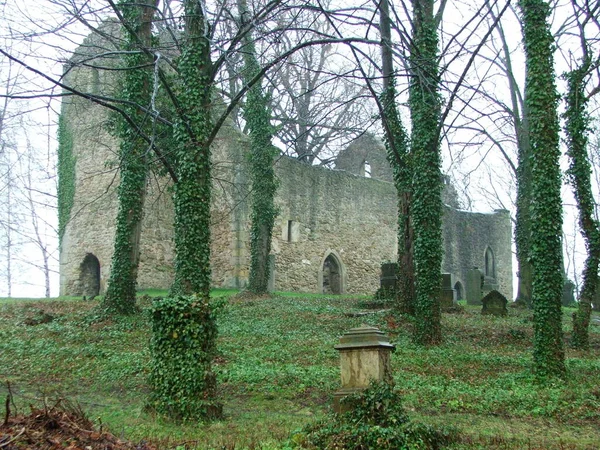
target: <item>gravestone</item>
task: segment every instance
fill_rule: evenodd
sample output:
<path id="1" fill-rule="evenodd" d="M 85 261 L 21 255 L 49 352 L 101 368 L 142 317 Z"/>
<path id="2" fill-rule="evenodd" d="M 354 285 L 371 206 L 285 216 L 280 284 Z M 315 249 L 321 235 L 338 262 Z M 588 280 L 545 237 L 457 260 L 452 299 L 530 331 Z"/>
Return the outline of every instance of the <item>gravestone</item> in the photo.
<path id="1" fill-rule="evenodd" d="M 442 283 L 440 293 L 440 304 L 442 311 L 453 307 L 454 295 L 454 289 L 452 288 L 451 275 L 452 274 L 444 273 L 442 275 Z"/>
<path id="2" fill-rule="evenodd" d="M 567 279 L 563 284 L 562 301 L 562 306 L 574 306 L 575 302 L 574 291 L 575 287 L 574 283 Z"/>
<path id="3" fill-rule="evenodd" d="M 500 289 L 499 288 L 498 284 L 495 279 L 495 278 L 488 276 L 484 276 L 483 283 L 481 290 L 482 290 L 481 296 L 483 297 L 492 291 Z"/>
<path id="4" fill-rule="evenodd" d="M 476 267 L 466 272 L 466 296 L 467 304 L 472 305 L 480 305 L 481 303 L 483 282 L 484 282 L 484 277 L 483 272 Z"/>
<path id="5" fill-rule="evenodd" d="M 481 299 L 483 305 L 481 314 L 485 315 L 506 316 L 508 312 L 507 307 L 508 300 L 502 294 L 495 290 L 493 290 Z"/>
<path id="6" fill-rule="evenodd" d="M 397 281 L 398 263 L 389 262 L 381 264 L 380 286 L 378 290 L 375 295 L 375 298 L 380 299 L 394 299 L 397 288 Z"/>
<path id="7" fill-rule="evenodd" d="M 380 289 L 384 290 L 395 290 L 396 286 L 398 266 L 398 263 L 383 263 L 381 266 Z"/>

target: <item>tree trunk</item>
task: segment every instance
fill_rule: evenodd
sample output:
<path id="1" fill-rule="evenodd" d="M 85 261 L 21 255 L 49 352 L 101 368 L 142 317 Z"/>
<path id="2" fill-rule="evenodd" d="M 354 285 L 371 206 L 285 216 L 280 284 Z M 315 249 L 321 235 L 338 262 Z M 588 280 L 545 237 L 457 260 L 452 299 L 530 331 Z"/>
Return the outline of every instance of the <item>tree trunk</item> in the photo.
<path id="1" fill-rule="evenodd" d="M 415 324 L 415 341 L 422 345 L 436 345 L 442 341 L 441 328 L 440 292 L 442 251 L 442 238 L 441 227 L 442 205 L 441 197 L 442 185 L 439 134 L 441 115 L 441 106 L 438 91 L 440 83 L 438 63 L 438 41 L 436 23 L 434 16 L 433 0 L 413 0 L 413 37 L 410 49 L 410 74 L 409 101 L 412 125 L 411 140 L 411 161 L 413 169 L 411 215 L 414 232 L 414 258 L 416 285 Z"/>
<path id="2" fill-rule="evenodd" d="M 278 151 L 272 144 L 273 129 L 271 125 L 267 99 L 262 90 L 260 81 L 251 87 L 248 92 L 244 113 L 250 131 L 251 147 L 249 155 L 252 187 L 251 200 L 252 207 L 251 218 L 251 258 L 248 290 L 256 294 L 267 294 L 270 271 L 269 259 L 272 232 L 277 211 L 274 202 L 274 198 L 278 183 L 275 175 L 274 166 Z M 260 70 L 251 33 L 244 33 L 244 81 L 248 85 Z M 248 14 L 246 0 L 238 0 L 238 5 L 242 19 L 242 26 L 246 23 L 245 19 Z"/>
<path id="3" fill-rule="evenodd" d="M 174 131 L 176 141 L 175 160 L 177 180 L 175 184 L 173 198 L 175 214 L 174 238 L 175 244 L 175 280 L 171 289 L 172 294 L 196 294 L 208 301 L 210 293 L 210 272 L 211 164 L 211 153 L 208 141 L 211 130 L 211 109 L 212 63 L 210 57 L 210 40 L 201 2 L 193 0 L 186 0 L 184 4 L 185 14 L 184 36 L 182 40 L 182 51 L 178 61 L 179 77 L 181 85 L 179 95 L 180 115 Z"/>
<path id="4" fill-rule="evenodd" d="M 558 97 L 556 89 L 553 65 L 553 54 L 554 40 L 547 21 L 551 11 L 550 6 L 543 0 L 522 0 L 519 5 L 522 12 L 523 39 L 526 56 L 525 112 L 529 125 L 532 167 L 531 236 L 531 249 L 530 256 L 533 271 L 532 294 L 534 313 L 534 371 L 540 377 L 565 375 L 561 303 L 563 284 L 562 261 L 562 213 L 559 131 L 557 108 Z"/>
<path id="5" fill-rule="evenodd" d="M 408 162 L 408 139 L 398 113 L 395 99 L 396 94 L 391 43 L 391 26 L 389 14 L 389 5 L 387 0 L 383 0 L 380 4 L 380 21 L 382 61 L 384 92 L 381 97 L 382 109 L 382 121 L 384 126 L 387 157 L 393 172 L 395 185 L 398 197 L 398 264 L 396 300 L 396 310 L 400 313 L 414 314 L 415 293 L 414 286 L 413 241 L 413 232 L 410 216 L 411 194 L 411 174 Z"/>
<path id="6" fill-rule="evenodd" d="M 108 289 L 102 303 L 103 308 L 109 312 L 119 314 L 129 314 L 135 312 L 135 307 L 141 228 L 146 190 L 148 166 L 147 157 L 148 145 L 140 135 L 139 130 L 132 130 L 131 125 L 122 120 L 120 125 L 119 136 L 121 140 L 120 147 L 120 183 L 118 189 L 119 208 L 116 221 L 116 233 Z M 143 130 L 143 122 L 149 122 L 147 114 L 137 109 L 136 105 L 147 106 L 151 101 L 152 68 L 138 68 L 150 63 L 148 56 L 139 49 L 143 47 L 151 47 L 152 35 L 152 20 L 158 0 L 145 0 L 142 6 L 132 4 L 127 0 L 119 3 L 124 22 L 122 25 L 125 29 L 126 39 L 125 50 L 138 52 L 125 55 L 125 67 L 129 68 L 125 73 L 123 82 L 124 99 L 134 104 L 125 108 L 137 125 Z"/>
<path id="7" fill-rule="evenodd" d="M 568 85 L 567 106 L 564 116 L 566 120 L 565 129 L 568 145 L 567 153 L 570 159 L 570 167 L 568 171 L 569 180 L 573 187 L 574 193 L 579 211 L 579 222 L 585 240 L 588 254 L 583 275 L 583 285 L 579 299 L 577 312 L 573 314 L 573 326 L 572 345 L 576 348 L 585 350 L 589 349 L 589 326 L 593 300 L 598 286 L 598 269 L 600 262 L 600 225 L 594 217 L 594 209 L 595 205 L 590 177 L 591 167 L 587 151 L 589 124 L 589 117 L 586 110 L 587 100 L 585 94 L 585 78 L 590 69 L 590 61 L 588 57 L 579 68 L 567 74 Z"/>

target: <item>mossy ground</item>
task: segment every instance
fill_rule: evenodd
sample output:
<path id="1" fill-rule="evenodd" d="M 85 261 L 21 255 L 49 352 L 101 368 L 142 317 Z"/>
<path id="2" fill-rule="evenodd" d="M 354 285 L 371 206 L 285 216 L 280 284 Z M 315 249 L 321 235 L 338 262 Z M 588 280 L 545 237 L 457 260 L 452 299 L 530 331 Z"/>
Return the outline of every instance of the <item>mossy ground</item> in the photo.
<path id="1" fill-rule="evenodd" d="M 249 448 L 285 448 L 294 431 L 326 413 L 339 383 L 338 354 L 333 348 L 343 331 L 365 323 L 387 331 L 397 347 L 392 359 L 395 380 L 411 418 L 426 423 L 458 426 L 462 439 L 452 448 L 598 448 L 600 437 L 600 326 L 596 320 L 591 327 L 591 351 L 587 353 L 567 349 L 568 379 L 540 384 L 531 376 L 532 328 L 531 311 L 510 309 L 507 319 L 479 315 L 480 308 L 466 307 L 464 314 L 443 314 L 442 322 L 445 344 L 426 350 L 411 343 L 411 322 L 407 319 L 397 321 L 376 309 L 365 315 L 356 315 L 367 307 L 365 297 L 333 297 L 293 294 L 247 300 L 232 300 L 220 316 L 219 356 L 217 360 L 220 393 L 225 406 L 226 420 L 205 425 L 194 423 L 177 425 L 144 412 L 147 388 L 150 296 L 166 293 L 154 291 L 139 299 L 140 314 L 117 320 L 104 320 L 93 314 L 99 300 L 84 302 L 79 299 L 33 300 L 0 300 L 0 400 L 6 398 L 8 380 L 18 409 L 26 410 L 28 405 L 63 396 L 79 402 L 93 420 L 133 441 L 149 440 L 166 449 Z M 26 319 L 40 314 L 39 309 L 55 317 L 52 322 L 25 326 Z M 568 342 L 571 309 L 564 309 L 565 338 Z M 236 291 L 216 290 L 213 295 L 230 295 Z"/>

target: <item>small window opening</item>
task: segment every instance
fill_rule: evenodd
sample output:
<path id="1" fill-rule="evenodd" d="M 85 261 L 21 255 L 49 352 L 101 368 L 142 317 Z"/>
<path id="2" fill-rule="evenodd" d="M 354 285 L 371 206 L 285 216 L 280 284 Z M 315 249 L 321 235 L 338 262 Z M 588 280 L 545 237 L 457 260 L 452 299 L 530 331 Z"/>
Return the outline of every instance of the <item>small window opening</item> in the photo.
<path id="1" fill-rule="evenodd" d="M 369 162 L 365 160 L 365 161 L 362 162 L 360 169 L 360 175 L 365 177 L 367 178 L 371 178 L 371 166 Z"/>
<path id="2" fill-rule="evenodd" d="M 485 256 L 485 275 L 488 277 L 495 278 L 495 265 L 494 256 L 492 251 L 489 247 L 486 249 Z"/>
<path id="3" fill-rule="evenodd" d="M 288 220 L 287 233 L 287 240 L 288 242 L 292 242 L 293 230 L 293 222 L 292 220 Z"/>

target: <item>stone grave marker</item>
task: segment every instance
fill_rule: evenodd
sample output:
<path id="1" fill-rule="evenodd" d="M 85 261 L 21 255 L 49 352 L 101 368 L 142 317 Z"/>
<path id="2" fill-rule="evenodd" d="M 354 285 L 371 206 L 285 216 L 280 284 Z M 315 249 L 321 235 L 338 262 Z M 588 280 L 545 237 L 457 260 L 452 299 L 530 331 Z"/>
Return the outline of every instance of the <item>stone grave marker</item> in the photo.
<path id="1" fill-rule="evenodd" d="M 507 305 L 508 301 L 499 291 L 493 290 L 481 299 L 483 306 L 480 314 L 485 315 L 506 316 L 508 314 Z"/>
<path id="2" fill-rule="evenodd" d="M 466 275 L 466 296 L 467 304 L 472 305 L 480 305 L 482 296 L 482 290 L 484 278 L 483 272 L 476 267 L 468 271 Z"/>
<path id="3" fill-rule="evenodd" d="M 447 273 L 442 273 L 442 283 L 440 293 L 440 304 L 442 311 L 453 307 L 454 295 L 454 290 L 452 287 L 451 274 Z"/>
<path id="4" fill-rule="evenodd" d="M 500 289 L 499 288 L 499 286 L 495 279 L 495 278 L 488 276 L 484 276 L 483 283 L 482 287 L 481 288 L 482 294 L 481 292 L 481 297 L 483 297 L 492 291 Z"/>
<path id="5" fill-rule="evenodd" d="M 383 263 L 381 266 L 380 289 L 383 293 L 392 293 L 396 291 L 396 287 L 398 267 L 398 263 L 391 262 L 387 263 Z"/>

